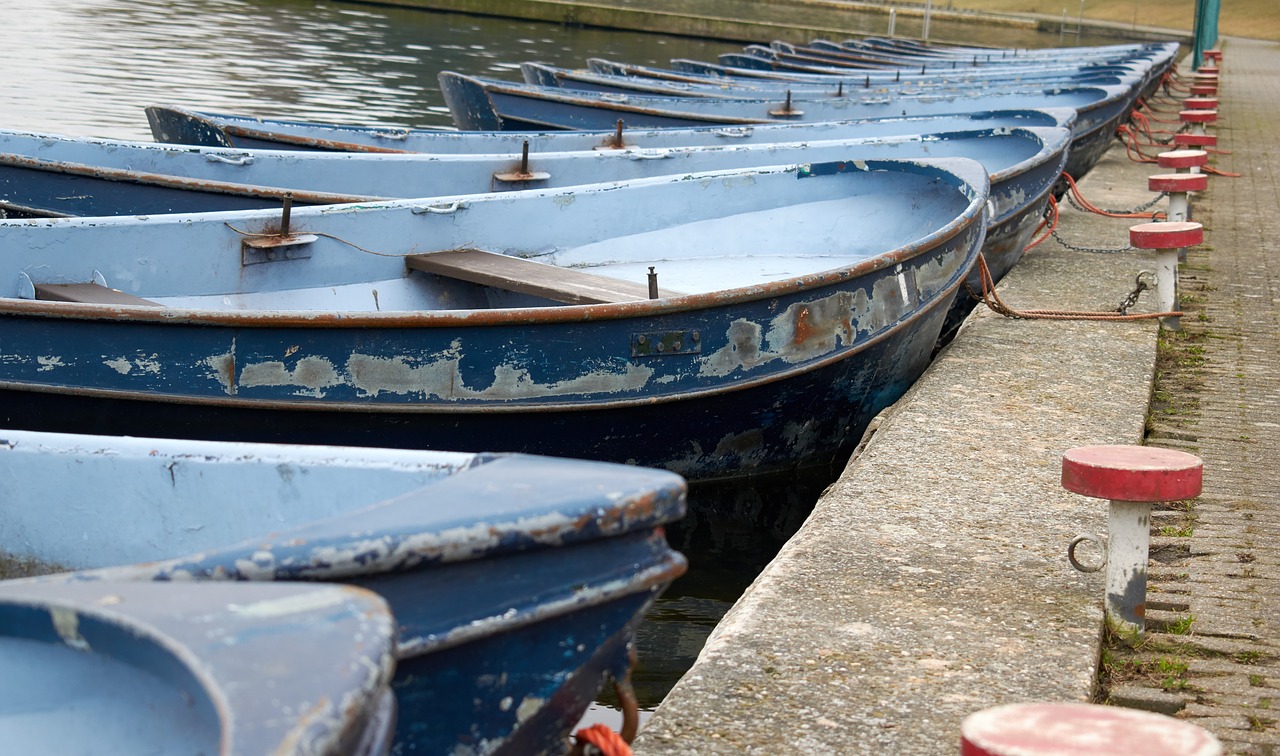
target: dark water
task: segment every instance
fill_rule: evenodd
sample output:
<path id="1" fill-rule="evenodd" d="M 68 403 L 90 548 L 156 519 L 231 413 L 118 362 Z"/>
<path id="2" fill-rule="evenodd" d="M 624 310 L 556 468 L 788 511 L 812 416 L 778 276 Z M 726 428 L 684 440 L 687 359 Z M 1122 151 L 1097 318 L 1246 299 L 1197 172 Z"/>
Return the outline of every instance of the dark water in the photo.
<path id="1" fill-rule="evenodd" d="M 574 67 L 593 56 L 661 66 L 674 57 L 713 59 L 721 52 L 739 51 L 742 45 L 665 36 L 570 28 L 554 25 L 309 0 L 0 0 L 0 128 L 150 140 L 142 107 L 151 104 L 169 104 L 209 110 L 348 122 L 424 126 L 451 125 L 435 80 L 441 69 L 517 79 L 519 62 L 533 60 Z M 641 628 L 636 685 L 643 707 L 654 708 L 694 659 L 717 621 L 802 521 L 834 471 L 774 487 L 753 486 L 693 492 L 696 515 L 670 530 L 671 542 L 690 557 L 692 570 L 674 585 Z M 1058 36 L 1003 29 L 981 38 L 987 44 L 1042 46 L 1061 44 Z M 865 16 L 866 32 L 884 34 L 886 16 Z M 934 23 L 934 38 L 969 33 Z M 919 21 L 899 19 L 898 33 L 918 33 Z"/>

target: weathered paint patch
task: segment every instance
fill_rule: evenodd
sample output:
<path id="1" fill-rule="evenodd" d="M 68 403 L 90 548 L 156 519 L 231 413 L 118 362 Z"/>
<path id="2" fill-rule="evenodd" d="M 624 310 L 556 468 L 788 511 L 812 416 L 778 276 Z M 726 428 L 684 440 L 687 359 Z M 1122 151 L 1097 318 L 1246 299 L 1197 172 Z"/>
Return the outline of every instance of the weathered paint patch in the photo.
<path id="1" fill-rule="evenodd" d="M 78 614 L 73 610 L 56 606 L 49 609 L 54 628 L 59 637 L 67 646 L 80 651 L 89 652 L 91 648 L 85 639 L 80 635 L 78 627 Z"/>
<path id="2" fill-rule="evenodd" d="M 207 377 L 217 380 L 227 394 L 232 396 L 236 395 L 235 370 L 235 341 L 233 340 L 230 350 L 226 353 L 210 356 L 200 362 L 211 370 Z"/>
<path id="3" fill-rule="evenodd" d="M 738 370 L 748 371 L 775 360 L 782 360 L 790 364 L 801 363 L 830 353 L 842 347 L 853 346 L 858 331 L 871 332 L 883 326 L 883 318 L 876 318 L 877 304 L 887 299 L 882 292 L 884 280 L 876 284 L 870 300 L 862 289 L 853 292 L 841 291 L 819 299 L 793 304 L 774 317 L 766 327 L 751 321 L 740 319 L 731 324 L 726 333 L 727 344 L 701 359 L 699 371 L 702 376 L 722 377 Z M 891 279 L 889 283 L 896 287 L 896 281 Z"/>
<path id="4" fill-rule="evenodd" d="M 113 369 L 122 375 L 128 375 L 136 370 L 141 373 L 149 373 L 155 375 L 159 375 L 161 371 L 161 365 L 158 354 L 153 353 L 148 356 L 144 356 L 131 359 L 123 356 L 111 359 L 104 359 L 103 364 Z"/>
<path id="5" fill-rule="evenodd" d="M 282 361 L 271 361 L 244 365 L 239 378 L 239 385 L 245 387 L 280 386 L 291 386 L 299 389 L 298 393 L 323 399 L 324 389 L 346 383 L 332 363 L 323 357 L 309 356 L 299 360 L 293 369 L 289 369 Z"/>
<path id="6" fill-rule="evenodd" d="M 365 397 L 376 397 L 382 394 L 413 395 L 451 400 L 467 399 L 510 400 L 559 396 L 594 395 L 637 391 L 645 386 L 654 373 L 654 368 L 627 363 L 622 370 L 602 369 L 587 372 L 568 380 L 544 383 L 535 380 L 525 367 L 508 364 L 494 366 L 492 383 L 483 387 L 467 386 L 461 374 L 461 357 L 452 350 L 439 359 L 418 364 L 409 356 L 384 357 L 365 354 L 353 354 L 342 371 L 323 357 L 305 357 L 291 370 L 281 361 L 268 361 L 242 365 L 238 385 L 245 388 L 270 387 L 295 387 L 302 393 L 322 399 L 327 388 L 343 385 L 354 387 Z"/>
<path id="7" fill-rule="evenodd" d="M 344 591 L 335 589 L 327 589 L 313 591 L 280 599 L 261 601 L 246 605 L 228 604 L 228 611 L 242 616 L 256 618 L 275 618 L 328 609 L 341 605 L 347 600 Z"/>
<path id="8" fill-rule="evenodd" d="M 38 372 L 45 372 L 51 371 L 58 367 L 64 367 L 64 364 L 61 357 L 57 356 L 40 356 L 36 358 L 39 365 Z"/>

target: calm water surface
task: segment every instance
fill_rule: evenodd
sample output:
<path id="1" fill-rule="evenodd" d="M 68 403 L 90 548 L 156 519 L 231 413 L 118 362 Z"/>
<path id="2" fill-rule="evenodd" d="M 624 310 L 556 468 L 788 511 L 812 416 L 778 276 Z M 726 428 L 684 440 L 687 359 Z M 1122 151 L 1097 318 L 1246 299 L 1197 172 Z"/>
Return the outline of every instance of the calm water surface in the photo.
<path id="1" fill-rule="evenodd" d="M 530 60 L 575 67 L 594 56 L 662 66 L 675 57 L 713 60 L 721 52 L 740 51 L 742 45 L 665 36 L 566 28 L 554 25 L 309 0 L 0 0 L 0 127 L 77 135 L 151 140 L 142 108 L 150 104 L 168 104 L 217 111 L 331 121 L 419 126 L 452 125 L 435 81 L 440 70 L 519 79 L 518 64 Z M 769 490 L 757 488 L 694 492 L 705 514 L 669 530 L 672 543 L 690 556 L 692 568 L 664 597 L 639 632 L 641 666 L 636 675 L 637 690 L 646 709 L 655 706 L 692 662 L 716 622 L 806 515 L 830 475 Z M 1057 36 L 1001 30 L 999 39 L 983 34 L 987 44 L 1045 46 L 1060 44 Z M 884 16 L 867 16 L 867 32 L 884 34 Z M 898 32 L 913 33 L 912 21 L 901 20 Z M 947 31 L 934 23 L 936 36 Z"/>

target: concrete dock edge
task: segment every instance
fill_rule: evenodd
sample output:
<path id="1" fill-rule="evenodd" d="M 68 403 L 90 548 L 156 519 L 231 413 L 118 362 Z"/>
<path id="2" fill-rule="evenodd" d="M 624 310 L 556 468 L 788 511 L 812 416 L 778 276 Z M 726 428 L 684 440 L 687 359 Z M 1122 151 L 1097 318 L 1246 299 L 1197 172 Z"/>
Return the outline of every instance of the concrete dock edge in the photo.
<path id="1" fill-rule="evenodd" d="M 1006 319 L 980 307 L 912 390 L 891 408 L 798 533 L 762 573 L 711 636 L 698 660 L 652 717 L 636 742 L 637 754 L 836 752 L 927 754 L 955 752 L 962 718 L 989 705 L 1028 700 L 1088 701 L 1093 697 L 1101 638 L 1103 578 L 1074 571 L 1066 559 L 1066 545 L 1077 534 L 1106 532 L 1106 503 L 1065 492 L 1060 486 L 1061 454 L 1079 444 L 1141 444 L 1153 375 L 1158 328 L 1153 320 L 1117 322 Z M 1001 298 L 1015 309 L 1114 310 L 1152 259 L 1148 252 L 1077 252 L 1051 240 L 1029 253 L 1000 286 Z M 1120 147 L 1111 150 L 1080 187 L 1089 199 L 1104 207 L 1131 207 L 1150 199 L 1145 183 L 1151 167 L 1131 164 Z M 1125 247 L 1130 221 L 1088 215 L 1064 206 L 1059 234 L 1077 247 Z M 1148 292 L 1134 312 L 1149 311 L 1154 298 Z"/>

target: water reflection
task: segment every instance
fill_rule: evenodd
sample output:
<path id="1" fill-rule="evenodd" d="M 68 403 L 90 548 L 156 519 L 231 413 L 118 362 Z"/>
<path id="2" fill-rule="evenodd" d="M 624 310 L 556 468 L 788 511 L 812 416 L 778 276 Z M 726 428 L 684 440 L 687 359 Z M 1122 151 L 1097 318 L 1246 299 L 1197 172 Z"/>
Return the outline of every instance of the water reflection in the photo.
<path id="1" fill-rule="evenodd" d="M 451 125 L 435 79 L 441 69 L 518 79 L 518 63 L 533 59 L 557 65 L 580 66 L 586 57 L 599 56 L 663 65 L 672 57 L 710 58 L 741 46 L 658 35 L 630 34 L 400 9 L 297 0 L 250 2 L 243 0 L 7 0 L 3 15 L 22 22 L 0 25 L 0 64 L 8 74 L 0 95 L 5 127 L 150 140 L 142 110 L 146 104 L 167 103 L 208 110 L 288 116 L 306 119 L 419 126 Z"/>

